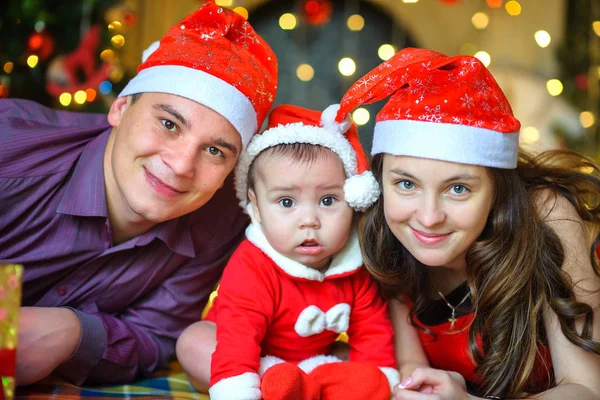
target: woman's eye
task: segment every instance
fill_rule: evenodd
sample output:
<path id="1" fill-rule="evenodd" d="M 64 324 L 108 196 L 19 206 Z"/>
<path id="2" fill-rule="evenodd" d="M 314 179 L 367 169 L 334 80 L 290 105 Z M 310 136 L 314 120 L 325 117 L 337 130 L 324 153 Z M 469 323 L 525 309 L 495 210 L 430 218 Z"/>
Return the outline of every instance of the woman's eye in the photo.
<path id="1" fill-rule="evenodd" d="M 328 196 L 321 199 L 321 205 L 326 206 L 330 206 L 334 204 L 336 200 L 333 196 Z"/>
<path id="2" fill-rule="evenodd" d="M 211 146 L 207 148 L 208 153 L 213 156 L 223 157 L 224 155 L 224 154 L 219 148 L 212 146 Z"/>
<path id="3" fill-rule="evenodd" d="M 467 192 L 468 190 L 464 185 L 460 184 L 457 184 L 452 186 L 451 191 L 454 195 L 455 194 L 459 195 Z"/>
<path id="4" fill-rule="evenodd" d="M 161 119 L 161 122 L 164 127 L 168 130 L 172 132 L 177 132 L 178 126 L 173 122 L 167 119 Z"/>
<path id="5" fill-rule="evenodd" d="M 414 183 L 411 183 L 413 182 L 407 180 L 403 180 L 398 183 L 401 189 L 406 190 L 412 190 L 414 187 Z"/>
<path id="6" fill-rule="evenodd" d="M 279 200 L 279 203 L 282 207 L 287 208 L 291 208 L 294 204 L 293 200 L 289 198 L 284 198 Z"/>

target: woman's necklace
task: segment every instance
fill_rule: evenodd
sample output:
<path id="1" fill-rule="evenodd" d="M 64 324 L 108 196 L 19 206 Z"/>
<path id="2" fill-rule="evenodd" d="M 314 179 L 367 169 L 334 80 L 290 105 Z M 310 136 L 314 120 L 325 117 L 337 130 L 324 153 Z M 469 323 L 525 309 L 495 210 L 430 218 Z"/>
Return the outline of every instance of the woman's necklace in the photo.
<path id="1" fill-rule="evenodd" d="M 450 326 L 450 330 L 454 329 L 455 322 L 457 321 L 456 316 L 456 312 L 459 307 L 470 297 L 471 293 L 470 290 L 466 295 L 460 302 L 457 306 L 452 306 L 441 292 L 442 291 L 438 291 L 438 293 L 447 305 L 451 310 L 452 311 L 451 316 L 448 320 L 451 324 Z"/>

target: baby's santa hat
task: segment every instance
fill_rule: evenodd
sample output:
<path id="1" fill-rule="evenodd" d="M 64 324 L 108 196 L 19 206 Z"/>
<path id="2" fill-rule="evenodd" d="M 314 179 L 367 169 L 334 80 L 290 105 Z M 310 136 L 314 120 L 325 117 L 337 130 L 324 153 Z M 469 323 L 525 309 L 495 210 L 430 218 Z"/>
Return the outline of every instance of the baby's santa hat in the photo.
<path id="1" fill-rule="evenodd" d="M 343 97 L 337 117 L 344 118 L 352 110 L 361 105 L 375 102 L 391 96 L 376 118 L 372 151 L 373 155 L 381 153 L 435 159 L 452 162 L 508 169 L 516 168 L 517 163 L 520 123 L 513 115 L 512 110 L 504 94 L 489 71 L 477 58 L 469 56 L 448 57 L 440 53 L 422 49 L 406 48 L 374 69 L 354 84 Z"/>
<path id="2" fill-rule="evenodd" d="M 216 5 L 213 0 L 208 0 L 204 5 L 171 28 L 161 41 L 153 43 L 143 54 L 143 62 L 138 68 L 138 73 L 118 96 L 123 96 L 147 92 L 158 92 L 178 95 L 193 100 L 214 110 L 227 119 L 240 134 L 244 148 L 261 126 L 274 101 L 277 87 L 277 59 L 271 48 L 253 29 L 246 19 L 231 10 Z"/>
<path id="3" fill-rule="evenodd" d="M 338 104 L 330 106 L 322 112 L 291 105 L 280 105 L 274 108 L 269 116 L 268 125 L 263 134 L 256 134 L 240 157 L 236 170 L 236 189 L 241 206 L 245 209 L 248 202 L 248 172 L 253 161 L 263 150 L 282 144 L 304 143 L 321 146 L 329 149 L 338 155 L 342 162 L 347 178 L 344 185 L 344 193 L 345 201 L 353 208 L 357 210 L 364 210 L 376 201 L 380 193 L 379 185 L 368 168 L 368 162 L 359 140 L 357 126 L 350 121 L 348 114 L 342 119 L 336 121 L 336 115 L 340 109 Z"/>

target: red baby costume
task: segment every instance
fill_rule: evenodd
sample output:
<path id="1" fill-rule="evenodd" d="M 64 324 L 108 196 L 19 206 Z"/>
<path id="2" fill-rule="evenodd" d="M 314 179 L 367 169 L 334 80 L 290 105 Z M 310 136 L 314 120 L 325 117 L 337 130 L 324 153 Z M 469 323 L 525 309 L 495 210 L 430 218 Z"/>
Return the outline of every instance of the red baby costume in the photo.
<path id="1" fill-rule="evenodd" d="M 339 333 L 347 332 L 349 336 L 350 361 L 362 361 L 379 367 L 386 376 L 391 387 L 399 381 L 394 353 L 393 332 L 385 304 L 379 296 L 375 284 L 363 266 L 357 235 L 353 234 L 343 249 L 334 257 L 328 270 L 324 273 L 307 267 L 276 252 L 267 241 L 259 224 L 255 222 L 246 229 L 247 238 L 234 253 L 224 272 L 217 299 L 206 318 L 217 323 L 217 346 L 212 359 L 210 399 L 261 399 L 260 377 L 268 368 L 285 361 L 296 364 L 307 373 L 320 365 L 341 360 L 327 355 Z"/>

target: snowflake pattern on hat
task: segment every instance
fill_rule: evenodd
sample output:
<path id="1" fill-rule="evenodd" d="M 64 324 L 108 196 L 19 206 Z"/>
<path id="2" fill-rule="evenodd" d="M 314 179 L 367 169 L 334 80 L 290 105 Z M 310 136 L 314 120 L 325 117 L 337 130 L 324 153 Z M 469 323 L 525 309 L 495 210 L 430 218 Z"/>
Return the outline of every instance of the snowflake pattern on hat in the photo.
<path id="1" fill-rule="evenodd" d="M 274 101 L 277 87 L 277 59 L 273 51 L 244 18 L 231 10 L 220 7 L 212 1 L 207 1 L 204 5 L 171 28 L 158 45 L 153 44 L 144 55 L 144 59 L 136 75 L 119 96 L 145 92 L 160 92 L 180 95 L 212 108 L 228 119 L 241 135 L 244 146 L 261 125 Z"/>
<path id="2" fill-rule="evenodd" d="M 361 105 L 378 101 L 390 97 L 377 116 L 372 154 L 385 153 L 396 155 L 406 155 L 503 168 L 515 168 L 517 158 L 520 123 L 513 115 L 509 102 L 491 74 L 479 59 L 469 56 L 449 57 L 430 50 L 408 48 L 401 51 L 358 80 L 346 93 L 341 102 L 343 112 L 338 113 L 338 118 L 344 118 L 345 114 Z"/>

